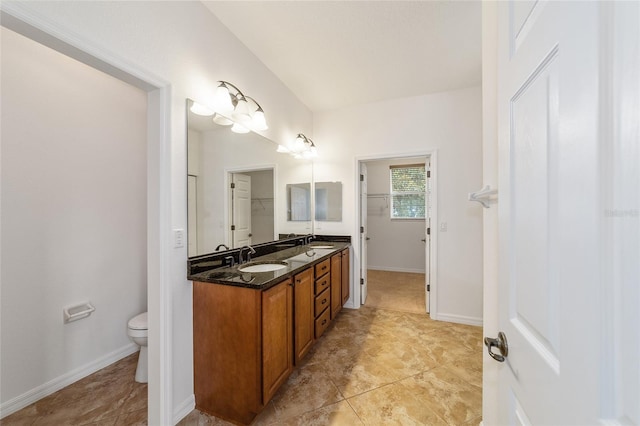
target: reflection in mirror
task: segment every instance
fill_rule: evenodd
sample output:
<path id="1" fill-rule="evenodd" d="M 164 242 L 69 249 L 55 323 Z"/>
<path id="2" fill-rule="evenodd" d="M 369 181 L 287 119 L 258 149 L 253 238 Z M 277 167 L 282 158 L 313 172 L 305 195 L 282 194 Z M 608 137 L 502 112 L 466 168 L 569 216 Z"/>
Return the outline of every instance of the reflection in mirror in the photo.
<path id="1" fill-rule="evenodd" d="M 342 222 L 342 182 L 317 182 L 314 184 L 315 190 L 315 196 L 314 200 L 315 206 L 315 220 L 320 221 L 329 221 Z"/>
<path id="2" fill-rule="evenodd" d="M 311 183 L 300 183 L 298 184 L 286 184 L 287 198 L 287 221 L 311 221 Z"/>
<path id="3" fill-rule="evenodd" d="M 312 224 L 310 216 L 306 221 L 291 222 L 287 220 L 287 211 L 278 205 L 286 199 L 286 184 L 294 182 L 310 182 L 312 174 L 310 162 L 276 152 L 277 144 L 253 132 L 241 134 L 232 132 L 230 128 L 213 123 L 212 116 L 199 116 L 188 110 L 193 102 L 187 99 L 188 124 L 188 257 L 216 252 L 216 248 L 221 250 L 272 241 L 281 233 L 303 234 L 312 232 Z"/>

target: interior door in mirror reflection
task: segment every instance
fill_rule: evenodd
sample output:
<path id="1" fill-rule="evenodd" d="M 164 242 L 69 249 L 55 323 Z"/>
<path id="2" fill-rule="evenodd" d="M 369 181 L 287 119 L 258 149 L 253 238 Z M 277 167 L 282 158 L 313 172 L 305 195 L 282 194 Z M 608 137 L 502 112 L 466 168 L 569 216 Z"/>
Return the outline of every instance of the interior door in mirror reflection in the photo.
<path id="1" fill-rule="evenodd" d="M 310 183 L 303 183 L 299 184 L 287 184 L 288 214 L 288 221 L 311 221 L 311 211 L 310 192 L 311 188 Z"/>
<path id="2" fill-rule="evenodd" d="M 197 222 L 197 176 L 188 175 L 188 209 L 187 207 L 188 215 L 188 257 L 194 256 L 198 255 Z"/>
<path id="3" fill-rule="evenodd" d="M 231 234 L 232 248 L 238 248 L 243 246 L 252 244 L 251 235 L 251 177 L 244 174 L 232 173 L 231 200 L 232 219 Z"/>

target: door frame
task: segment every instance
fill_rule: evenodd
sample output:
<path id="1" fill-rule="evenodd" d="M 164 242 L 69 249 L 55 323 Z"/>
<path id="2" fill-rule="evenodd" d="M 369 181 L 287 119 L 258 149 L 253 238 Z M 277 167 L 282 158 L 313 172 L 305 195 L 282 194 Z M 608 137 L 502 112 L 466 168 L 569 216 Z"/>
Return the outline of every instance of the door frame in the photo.
<path id="1" fill-rule="evenodd" d="M 278 213 L 279 209 L 276 201 L 277 197 L 277 164 L 265 164 L 267 165 L 247 166 L 228 168 L 224 168 L 224 182 L 223 182 L 225 190 L 224 201 L 224 224 L 231 224 L 232 212 L 231 200 L 232 196 L 230 189 L 230 185 L 233 173 L 248 173 L 269 170 L 271 170 L 273 175 L 273 188 L 274 200 L 273 204 L 274 214 L 274 240 L 277 240 L 278 232 Z M 224 234 L 225 236 L 225 244 L 231 248 L 231 233 L 230 229 L 226 229 Z"/>
<path id="2" fill-rule="evenodd" d="M 172 353 L 173 349 L 172 322 L 172 299 L 170 275 L 172 248 L 171 183 L 172 179 L 171 148 L 171 84 L 145 69 L 122 59 L 116 54 L 88 41 L 80 39 L 75 33 L 43 16 L 32 11 L 27 4 L 4 2 L 1 6 L 2 26 L 146 92 L 147 98 L 147 282 L 154 285 L 147 285 L 147 306 L 149 318 L 148 367 L 148 424 L 173 424 Z"/>
<path id="3" fill-rule="evenodd" d="M 373 161 L 400 159 L 414 157 L 426 157 L 430 164 L 431 178 L 431 196 L 430 221 L 431 227 L 438 223 L 438 190 L 437 180 L 438 174 L 437 149 L 404 153 L 395 153 L 361 156 L 355 156 L 355 164 L 354 189 L 358 200 L 361 195 L 360 180 L 360 164 Z M 433 228 L 428 240 L 429 246 L 429 259 L 425 259 L 428 276 L 428 281 L 430 286 L 428 311 L 430 316 L 433 320 L 438 320 L 437 297 L 437 246 L 437 233 Z M 359 309 L 361 297 L 360 280 L 361 276 L 360 269 L 361 256 L 359 244 L 352 244 L 354 254 L 353 265 L 353 285 L 351 295 L 348 303 L 349 307 Z M 359 241 L 360 236 L 361 218 L 360 202 L 355 209 L 355 225 L 352 236 L 352 241 Z"/>

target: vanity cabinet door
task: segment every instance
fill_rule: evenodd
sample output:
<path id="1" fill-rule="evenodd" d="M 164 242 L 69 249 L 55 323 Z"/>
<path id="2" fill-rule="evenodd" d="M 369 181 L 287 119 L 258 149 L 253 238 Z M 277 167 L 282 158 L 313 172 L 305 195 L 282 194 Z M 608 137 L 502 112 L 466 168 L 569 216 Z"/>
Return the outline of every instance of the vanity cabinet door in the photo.
<path id="1" fill-rule="evenodd" d="M 293 325 L 293 292 L 291 278 L 267 290 L 262 293 L 262 331 L 263 393 L 263 404 L 267 404 L 283 382 L 287 379 L 293 369 L 293 338 L 292 333 Z"/>
<path id="2" fill-rule="evenodd" d="M 295 360 L 296 366 L 311 348 L 314 341 L 314 310 L 315 300 L 314 291 L 313 268 L 310 268 L 294 276 L 294 336 Z"/>
<path id="3" fill-rule="evenodd" d="M 342 276 L 341 283 L 342 289 L 341 293 L 342 299 L 342 306 L 346 303 L 349 298 L 350 294 L 350 271 L 349 252 L 349 248 L 347 248 L 342 251 L 341 268 Z"/>
<path id="4" fill-rule="evenodd" d="M 335 318 L 337 314 L 341 309 L 342 305 L 342 258 L 342 254 L 340 253 L 331 257 L 331 319 Z"/>

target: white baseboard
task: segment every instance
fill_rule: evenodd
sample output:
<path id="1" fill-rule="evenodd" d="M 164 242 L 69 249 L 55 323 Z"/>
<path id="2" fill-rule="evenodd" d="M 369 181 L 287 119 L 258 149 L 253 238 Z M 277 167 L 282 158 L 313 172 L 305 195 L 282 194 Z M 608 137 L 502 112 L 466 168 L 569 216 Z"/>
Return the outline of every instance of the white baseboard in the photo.
<path id="1" fill-rule="evenodd" d="M 482 326 L 483 322 L 482 318 L 471 317 L 458 315 L 454 314 L 448 314 L 438 313 L 437 316 L 432 315 L 431 318 L 435 320 L 456 323 L 468 325 L 478 326 Z"/>
<path id="2" fill-rule="evenodd" d="M 138 346 L 132 342 L 89 363 L 75 369 L 34 388 L 0 405 L 0 418 L 3 418 L 45 397 L 117 361 L 138 351 Z"/>
<path id="3" fill-rule="evenodd" d="M 192 411 L 195 409 L 195 396 L 193 393 L 176 408 L 174 409 L 173 422 L 174 425 L 178 423 Z"/>
<path id="4" fill-rule="evenodd" d="M 393 272 L 419 273 L 424 274 L 427 272 L 423 269 L 399 268 L 384 266 L 375 266 L 367 265 L 367 269 L 370 270 L 386 271 Z"/>

